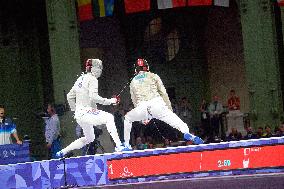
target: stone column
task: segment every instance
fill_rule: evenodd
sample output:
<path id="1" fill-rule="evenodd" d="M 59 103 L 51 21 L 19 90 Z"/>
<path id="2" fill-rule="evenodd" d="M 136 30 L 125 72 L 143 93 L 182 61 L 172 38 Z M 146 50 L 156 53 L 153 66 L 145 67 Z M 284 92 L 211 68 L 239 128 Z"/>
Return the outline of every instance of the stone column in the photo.
<path id="1" fill-rule="evenodd" d="M 57 0 L 46 0 L 46 7 L 48 23 L 49 36 L 50 52 L 52 68 L 52 75 L 54 96 L 55 104 L 63 104 L 67 103 L 65 98 L 64 91 L 68 93 L 71 88 L 78 77 L 81 73 L 80 51 L 79 42 L 79 35 L 78 31 L 75 4 L 75 0 L 67 0 L 63 1 Z M 63 148 L 74 140 L 75 140 L 75 130 L 76 122 L 72 117 L 74 112 L 65 112 L 63 116 L 60 116 L 61 126 L 63 133 Z"/>
<path id="2" fill-rule="evenodd" d="M 282 110 L 282 94 L 280 84 L 280 77 L 276 36 L 276 31 L 273 6 L 270 0 L 239 0 L 239 6 L 241 17 L 244 50 L 244 54 L 246 71 L 246 76 L 248 81 L 250 97 L 250 108 L 251 122 L 254 127 L 262 126 L 269 124 L 276 127 L 280 120 L 280 114 Z"/>
<path id="3" fill-rule="evenodd" d="M 71 88 L 78 75 L 81 71 L 80 55 L 79 38 L 75 5 L 75 1 L 71 0 L 62 1 L 54 0 L 46 0 L 46 6 L 48 22 L 49 38 L 52 67 L 53 86 L 55 103 L 58 104 L 65 102 L 64 95 L 64 89 L 67 93 Z"/>

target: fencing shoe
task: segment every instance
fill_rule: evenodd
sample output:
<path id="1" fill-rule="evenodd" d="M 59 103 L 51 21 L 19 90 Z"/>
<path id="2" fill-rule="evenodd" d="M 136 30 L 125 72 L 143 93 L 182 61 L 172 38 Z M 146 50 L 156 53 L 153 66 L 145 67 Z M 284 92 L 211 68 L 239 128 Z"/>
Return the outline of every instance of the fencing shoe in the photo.
<path id="1" fill-rule="evenodd" d="M 193 141 L 194 144 L 203 144 L 204 142 L 201 138 L 193 135 L 189 133 L 185 133 L 184 135 L 184 139 L 188 141 L 190 140 Z"/>
<path id="2" fill-rule="evenodd" d="M 194 144 L 203 144 L 204 142 L 200 137 L 196 136 L 195 136 L 193 140 Z"/>
<path id="3" fill-rule="evenodd" d="M 123 151 L 125 147 L 122 145 L 115 147 L 115 152 L 122 152 Z"/>
<path id="4" fill-rule="evenodd" d="M 57 156 L 55 157 L 59 159 L 64 157 L 64 155 L 62 151 L 58 151 L 55 156 Z"/>
<path id="5" fill-rule="evenodd" d="M 132 151 L 132 146 L 131 148 L 130 144 L 124 144 L 124 147 L 123 151 Z"/>

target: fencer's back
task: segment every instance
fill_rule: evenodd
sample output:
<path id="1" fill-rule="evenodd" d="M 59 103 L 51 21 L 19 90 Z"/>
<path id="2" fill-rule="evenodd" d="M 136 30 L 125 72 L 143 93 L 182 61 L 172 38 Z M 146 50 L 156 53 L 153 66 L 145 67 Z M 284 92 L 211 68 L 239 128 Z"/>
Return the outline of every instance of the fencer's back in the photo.
<path id="1" fill-rule="evenodd" d="M 96 78 L 89 73 L 85 74 L 82 74 L 77 80 L 74 85 L 76 92 L 76 108 L 85 107 L 91 107 L 95 105 L 91 103 L 93 102 L 92 101 L 90 97 L 90 88 L 98 88 L 97 84 L 98 82 Z"/>
<path id="2" fill-rule="evenodd" d="M 157 83 L 157 79 L 159 79 L 159 76 L 153 73 L 149 72 L 139 72 L 139 74 L 133 78 L 133 79 L 130 86 L 130 90 L 133 95 L 138 103 L 142 101 L 147 101 L 160 96 Z"/>

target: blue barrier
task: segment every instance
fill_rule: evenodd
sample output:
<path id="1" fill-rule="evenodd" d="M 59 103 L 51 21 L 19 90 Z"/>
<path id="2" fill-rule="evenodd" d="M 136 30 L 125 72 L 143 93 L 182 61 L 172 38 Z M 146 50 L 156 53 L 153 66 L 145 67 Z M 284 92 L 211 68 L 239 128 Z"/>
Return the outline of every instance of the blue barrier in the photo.
<path id="1" fill-rule="evenodd" d="M 283 152 L 284 137 L 272 138 L 242 141 L 227 142 L 216 144 L 209 144 L 164 148 L 118 153 L 109 153 L 89 156 L 68 158 L 64 161 L 56 159 L 52 160 L 23 163 L 11 165 L 0 165 L 0 189 L 10 188 L 21 189 L 26 188 L 30 189 L 51 188 L 58 188 L 66 184 L 81 187 L 88 186 L 111 185 L 119 183 L 133 183 L 169 179 L 191 178 L 234 175 L 284 172 Z M 174 156 L 184 155 L 189 156 L 202 152 L 204 158 L 213 155 L 211 161 L 206 161 L 210 159 L 204 159 L 198 163 L 203 167 L 197 168 L 201 171 L 189 171 L 194 164 L 190 159 L 183 165 L 190 166 L 187 170 L 180 172 L 173 172 L 166 174 L 162 172 L 157 174 L 155 172 L 142 175 L 136 175 L 133 171 L 134 167 L 128 167 L 127 162 L 137 160 L 136 166 L 143 170 L 142 160 L 146 158 L 160 158 L 165 157 L 162 161 L 172 158 Z M 228 159 L 230 155 L 238 153 L 239 158 Z M 168 161 L 166 166 L 173 166 L 173 162 Z M 228 157 L 223 157 L 223 151 L 227 151 Z M 122 168 L 120 173 L 116 175 L 116 170 Z M 66 176 L 64 173 L 64 168 L 66 171 Z M 132 172 L 134 175 L 127 174 Z M 180 158 L 177 161 L 181 160 L 186 161 Z M 126 168 L 119 165 L 127 166 Z M 270 152 L 274 154 L 266 154 Z"/>
<path id="2" fill-rule="evenodd" d="M 30 161 L 29 144 L 28 142 L 25 142 L 21 145 L 16 144 L 0 145 L 0 165 L 4 165 L 11 164 L 21 163 Z"/>

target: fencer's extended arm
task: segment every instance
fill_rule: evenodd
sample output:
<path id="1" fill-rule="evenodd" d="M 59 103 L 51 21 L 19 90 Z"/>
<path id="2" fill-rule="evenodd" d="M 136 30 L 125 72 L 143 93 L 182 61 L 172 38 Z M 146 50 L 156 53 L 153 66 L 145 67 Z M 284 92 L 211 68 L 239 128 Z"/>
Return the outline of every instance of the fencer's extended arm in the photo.
<path id="1" fill-rule="evenodd" d="M 76 92 L 75 87 L 74 85 L 67 95 L 67 100 L 70 107 L 71 111 L 75 111 L 76 103 Z"/>
<path id="2" fill-rule="evenodd" d="M 164 86 L 162 82 L 162 81 L 158 75 L 155 75 L 155 78 L 157 86 L 158 91 L 161 96 L 169 109 L 172 111 L 173 111 L 170 100 L 169 99 L 168 95 Z"/>
<path id="3" fill-rule="evenodd" d="M 115 104 L 117 102 L 116 98 L 112 98 L 110 99 L 101 97 L 98 93 L 98 81 L 96 80 L 94 80 L 90 82 L 89 89 L 89 96 L 92 100 L 93 102 L 104 105 L 108 105 Z"/>

